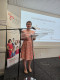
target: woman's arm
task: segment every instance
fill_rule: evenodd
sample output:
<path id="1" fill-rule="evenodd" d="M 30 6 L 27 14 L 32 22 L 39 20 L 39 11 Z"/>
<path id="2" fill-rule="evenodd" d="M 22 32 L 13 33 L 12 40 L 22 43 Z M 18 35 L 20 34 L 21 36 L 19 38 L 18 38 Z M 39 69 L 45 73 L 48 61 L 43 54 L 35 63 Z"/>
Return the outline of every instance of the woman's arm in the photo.
<path id="1" fill-rule="evenodd" d="M 8 51 L 9 49 L 9 47 L 7 46 Z"/>
<path id="2" fill-rule="evenodd" d="M 21 38 L 21 40 L 27 40 L 28 38 L 26 36 L 25 38 Z"/>
<path id="3" fill-rule="evenodd" d="M 21 35 L 21 40 L 28 40 L 28 38 L 22 30 Z"/>
<path id="4" fill-rule="evenodd" d="M 21 40 L 27 40 L 27 36 L 26 38 L 23 32 L 21 34 Z"/>
<path id="5" fill-rule="evenodd" d="M 12 49 L 9 49 L 9 46 L 7 46 L 7 49 L 12 51 Z"/>

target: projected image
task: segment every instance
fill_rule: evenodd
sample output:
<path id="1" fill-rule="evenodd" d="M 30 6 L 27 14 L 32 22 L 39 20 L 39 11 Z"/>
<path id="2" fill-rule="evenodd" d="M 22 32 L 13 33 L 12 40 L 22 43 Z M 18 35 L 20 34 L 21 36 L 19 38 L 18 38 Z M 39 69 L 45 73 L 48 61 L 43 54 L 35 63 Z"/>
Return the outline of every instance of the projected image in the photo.
<path id="1" fill-rule="evenodd" d="M 36 27 L 36 34 L 38 34 L 38 35 L 35 41 L 46 42 L 60 42 L 60 18 L 53 17 L 40 14 L 30 12 L 21 10 L 21 28 L 26 28 L 26 23 L 27 21 L 31 21 L 32 23 L 32 25 L 35 29 Z"/>

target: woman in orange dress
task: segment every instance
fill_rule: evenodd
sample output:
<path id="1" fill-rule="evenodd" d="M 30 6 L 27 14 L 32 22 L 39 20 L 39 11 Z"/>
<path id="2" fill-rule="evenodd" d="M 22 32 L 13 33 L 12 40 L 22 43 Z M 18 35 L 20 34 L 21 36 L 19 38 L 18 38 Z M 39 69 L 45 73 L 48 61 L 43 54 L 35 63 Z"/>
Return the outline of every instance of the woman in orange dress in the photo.
<path id="1" fill-rule="evenodd" d="M 36 32 L 30 29 L 32 24 L 32 23 L 33 22 L 29 21 L 26 23 L 27 29 L 22 31 L 24 36 L 25 37 L 21 39 L 23 39 L 23 42 L 21 50 L 21 56 L 23 60 L 24 66 L 24 73 L 28 73 L 26 64 L 28 60 L 28 66 L 29 72 L 32 72 L 31 66 L 31 62 L 33 59 L 33 55 L 32 42 L 31 35 L 35 33 Z M 33 40 L 35 40 L 34 38 Z"/>

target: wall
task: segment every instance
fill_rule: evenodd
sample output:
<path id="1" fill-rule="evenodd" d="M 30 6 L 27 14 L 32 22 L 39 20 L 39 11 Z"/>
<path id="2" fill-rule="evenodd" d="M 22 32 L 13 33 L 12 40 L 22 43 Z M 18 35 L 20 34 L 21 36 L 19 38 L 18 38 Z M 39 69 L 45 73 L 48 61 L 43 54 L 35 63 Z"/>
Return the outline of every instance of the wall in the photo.
<path id="1" fill-rule="evenodd" d="M 5 64 L 5 52 L 4 54 L 5 51 L 6 46 L 5 48 L 6 45 L 5 43 L 6 41 L 6 34 L 5 36 L 6 32 L 4 31 L 0 31 L 0 52 L 4 52 L 2 53 L 0 53 L 0 74 L 1 76 L 4 72 Z M 0 29 L 5 28 L 7 27 L 5 26 L 1 26 L 3 25 L 1 24 L 6 25 L 7 19 L 7 0 L 0 0 Z"/>
<path id="2" fill-rule="evenodd" d="M 8 12 L 6 12 L 7 4 L 7 0 L 0 0 L 0 20 L 6 20 L 7 19 L 6 15 L 7 17 L 6 13 Z"/>

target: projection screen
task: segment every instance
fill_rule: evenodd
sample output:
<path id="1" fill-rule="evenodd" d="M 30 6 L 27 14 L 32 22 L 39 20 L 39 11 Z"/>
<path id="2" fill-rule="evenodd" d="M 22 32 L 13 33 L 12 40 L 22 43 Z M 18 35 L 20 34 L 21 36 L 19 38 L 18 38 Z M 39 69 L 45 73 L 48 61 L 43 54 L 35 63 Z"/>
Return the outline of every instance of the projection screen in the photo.
<path id="1" fill-rule="evenodd" d="M 60 18 L 53 17 L 49 16 L 36 13 L 26 11 L 22 10 L 21 11 L 21 28 L 26 28 L 26 23 L 27 21 L 31 21 L 32 23 L 32 25 L 35 29 L 36 27 L 36 33 L 40 36 L 37 37 L 35 41 L 38 42 L 60 42 Z"/>

